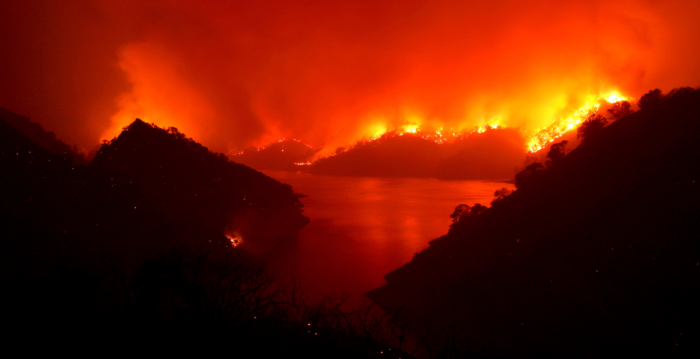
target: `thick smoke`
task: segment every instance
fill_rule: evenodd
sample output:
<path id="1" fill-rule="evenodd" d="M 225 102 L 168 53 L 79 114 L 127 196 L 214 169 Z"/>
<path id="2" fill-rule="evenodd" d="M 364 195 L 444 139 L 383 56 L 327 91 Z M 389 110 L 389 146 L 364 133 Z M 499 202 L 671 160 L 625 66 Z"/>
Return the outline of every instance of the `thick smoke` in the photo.
<path id="1" fill-rule="evenodd" d="M 214 150 L 225 151 L 263 145 L 283 138 L 301 140 L 328 153 L 378 131 L 390 130 L 411 121 L 425 128 L 468 130 L 488 120 L 521 130 L 526 135 L 600 95 L 616 91 L 635 98 L 655 87 L 667 91 L 674 87 L 700 84 L 700 54 L 695 50 L 700 39 L 700 2 L 694 1 L 559 2 L 555 1 L 422 2 L 402 1 L 367 2 L 269 1 L 257 2 L 119 1 L 95 3 L 90 1 L 63 2 L 41 1 L 2 3 L 0 27 L 0 106 L 39 121 L 67 142 L 89 149 L 103 139 L 111 138 L 136 117 L 164 126 L 174 126 Z"/>

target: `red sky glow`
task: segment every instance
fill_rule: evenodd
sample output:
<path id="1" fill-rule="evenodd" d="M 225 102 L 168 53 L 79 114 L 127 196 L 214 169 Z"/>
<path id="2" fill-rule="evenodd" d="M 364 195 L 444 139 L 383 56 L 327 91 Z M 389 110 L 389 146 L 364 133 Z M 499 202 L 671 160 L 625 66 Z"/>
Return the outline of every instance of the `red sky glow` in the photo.
<path id="1" fill-rule="evenodd" d="M 700 38 L 700 1 L 497 1 L 479 2 L 449 1 L 327 1 L 203 2 L 199 1 L 59 1 L 3 2 L 1 9 L 0 106 L 38 121 L 65 141 L 88 151 L 138 117 L 161 126 L 173 126 L 213 150 L 224 152 L 270 143 L 281 138 L 296 138 L 328 153 L 365 137 L 411 123 L 429 131 L 440 127 L 465 132 L 490 121 L 530 134 L 601 96 L 617 93 L 637 98 L 654 87 L 667 91 L 677 86 L 700 86 L 700 52 L 696 49 Z"/>

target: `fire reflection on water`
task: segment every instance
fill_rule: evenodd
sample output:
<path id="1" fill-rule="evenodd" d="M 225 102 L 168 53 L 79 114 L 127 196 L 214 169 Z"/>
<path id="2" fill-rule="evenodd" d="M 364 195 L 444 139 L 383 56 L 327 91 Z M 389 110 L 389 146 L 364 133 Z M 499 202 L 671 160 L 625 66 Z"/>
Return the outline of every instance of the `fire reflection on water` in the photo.
<path id="1" fill-rule="evenodd" d="M 306 298 L 313 299 L 325 294 L 345 292 L 354 296 L 384 284 L 384 275 L 411 260 L 414 254 L 428 246 L 428 242 L 446 233 L 451 220 L 449 216 L 457 205 L 461 203 L 472 205 L 476 203 L 489 204 L 495 191 L 503 187 L 513 190 L 513 185 L 501 182 L 463 181 L 446 181 L 434 179 L 402 178 L 364 178 L 334 177 L 276 171 L 264 171 L 267 175 L 291 185 L 296 192 L 309 196 L 303 199 L 305 213 L 312 221 L 299 234 L 297 240 L 266 255 L 270 266 L 280 277 L 293 276 L 301 281 Z"/>

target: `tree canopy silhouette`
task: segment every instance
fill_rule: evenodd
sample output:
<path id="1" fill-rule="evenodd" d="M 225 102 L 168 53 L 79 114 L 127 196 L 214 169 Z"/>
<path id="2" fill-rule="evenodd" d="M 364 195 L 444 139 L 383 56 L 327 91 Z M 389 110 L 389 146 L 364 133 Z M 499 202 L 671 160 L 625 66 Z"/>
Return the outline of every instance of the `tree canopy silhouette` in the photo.
<path id="1" fill-rule="evenodd" d="M 626 101 L 620 101 L 610 106 L 612 107 L 607 110 L 615 121 L 619 119 L 628 115 L 632 113 L 631 106 L 630 102 Z"/>
<path id="2" fill-rule="evenodd" d="M 603 116 L 596 113 L 592 113 L 581 125 L 577 131 L 577 138 L 580 138 L 584 142 L 589 139 L 596 137 L 608 123 L 607 119 Z"/>
<path id="3" fill-rule="evenodd" d="M 650 91 L 646 94 L 642 96 L 638 102 L 638 107 L 643 110 L 652 108 L 656 106 L 662 102 L 663 98 L 663 92 L 659 89 L 655 89 Z"/>
<path id="4" fill-rule="evenodd" d="M 482 205 L 477 202 L 474 206 L 470 206 L 465 204 L 461 204 L 456 206 L 454 211 L 450 216 L 452 219 L 452 223 L 454 224 L 460 221 L 464 221 L 467 217 L 475 217 L 484 212 L 488 207 Z"/>
<path id="5" fill-rule="evenodd" d="M 499 189 L 494 192 L 494 198 L 491 203 L 492 206 L 503 201 L 504 199 L 512 193 L 512 191 L 504 187 L 500 189 Z"/>
<path id="6" fill-rule="evenodd" d="M 565 148 L 568 143 L 567 139 L 550 146 L 550 150 L 547 155 L 547 159 L 545 164 L 548 168 L 554 165 L 566 156 Z"/>
<path id="7" fill-rule="evenodd" d="M 682 97 L 691 93 L 695 91 L 695 89 L 691 87 L 678 87 L 680 88 L 675 88 L 668 93 L 668 94 L 664 95 L 663 100 L 670 100 Z"/>
<path id="8" fill-rule="evenodd" d="M 515 175 L 515 184 L 516 188 L 520 188 L 525 185 L 530 181 L 533 176 L 545 169 L 541 163 L 536 162 L 529 165 L 522 171 Z"/>

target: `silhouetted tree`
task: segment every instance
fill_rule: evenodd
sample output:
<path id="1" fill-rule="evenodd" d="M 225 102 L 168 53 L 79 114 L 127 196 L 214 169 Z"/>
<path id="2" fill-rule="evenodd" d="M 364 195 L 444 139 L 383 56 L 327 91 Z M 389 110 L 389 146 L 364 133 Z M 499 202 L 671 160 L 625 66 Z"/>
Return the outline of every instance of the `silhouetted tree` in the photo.
<path id="1" fill-rule="evenodd" d="M 494 194 L 495 198 L 491 203 L 492 206 L 497 203 L 501 202 L 506 197 L 512 193 L 512 191 L 504 187 L 503 188 L 496 190 Z"/>
<path id="2" fill-rule="evenodd" d="M 535 162 L 526 167 L 524 170 L 516 174 L 515 180 L 515 184 L 516 188 L 520 188 L 529 181 L 530 178 L 536 173 L 544 170 L 544 166 L 541 163 Z"/>
<path id="3" fill-rule="evenodd" d="M 565 149 L 568 141 L 564 140 L 560 142 L 550 146 L 550 150 L 547 155 L 547 159 L 545 164 L 548 168 L 554 165 L 560 161 L 560 160 L 566 156 Z"/>
<path id="4" fill-rule="evenodd" d="M 611 108 L 607 110 L 615 121 L 630 114 L 634 111 L 631 110 L 631 104 L 627 101 L 621 101 L 614 104 Z"/>
<path id="5" fill-rule="evenodd" d="M 659 89 L 655 89 L 650 91 L 646 94 L 641 97 L 638 103 L 639 108 L 643 110 L 652 108 L 659 104 L 663 98 L 663 92 Z"/>
<path id="6" fill-rule="evenodd" d="M 468 217 L 473 217 L 477 216 L 485 211 L 485 210 L 489 208 L 478 203 L 471 207 L 465 204 L 461 204 L 455 207 L 454 213 L 450 215 L 453 224 L 463 220 Z"/>
<path id="7" fill-rule="evenodd" d="M 594 113 L 589 116 L 578 129 L 577 134 L 577 138 L 580 138 L 583 142 L 590 138 L 597 136 L 600 132 L 608 123 L 607 119 L 603 116 L 599 114 Z"/>
<path id="8" fill-rule="evenodd" d="M 695 91 L 695 89 L 691 87 L 679 87 L 681 88 L 676 88 L 672 90 L 662 98 L 664 101 L 669 100 L 675 99 L 693 92 Z"/>
<path id="9" fill-rule="evenodd" d="M 471 209 L 469 213 L 469 216 L 477 216 L 484 212 L 489 208 L 478 203 L 476 203 Z"/>
<path id="10" fill-rule="evenodd" d="M 471 207 L 465 204 L 460 204 L 456 206 L 454 211 L 453 212 L 450 216 L 451 220 L 452 218 L 452 223 L 454 223 L 458 222 L 463 213 L 468 213 Z"/>

